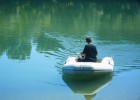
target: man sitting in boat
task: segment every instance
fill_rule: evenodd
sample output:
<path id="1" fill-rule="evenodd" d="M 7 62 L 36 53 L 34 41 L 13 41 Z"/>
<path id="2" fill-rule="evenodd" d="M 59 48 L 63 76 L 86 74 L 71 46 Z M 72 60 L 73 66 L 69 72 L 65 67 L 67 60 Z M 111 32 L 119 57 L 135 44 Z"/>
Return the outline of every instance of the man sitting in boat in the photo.
<path id="1" fill-rule="evenodd" d="M 96 62 L 97 61 L 97 57 L 98 53 L 95 45 L 92 44 L 92 40 L 91 37 L 87 37 L 86 40 L 87 43 L 84 48 L 82 53 L 80 53 L 80 56 L 82 56 L 82 58 L 79 58 L 75 61 L 80 62 Z"/>

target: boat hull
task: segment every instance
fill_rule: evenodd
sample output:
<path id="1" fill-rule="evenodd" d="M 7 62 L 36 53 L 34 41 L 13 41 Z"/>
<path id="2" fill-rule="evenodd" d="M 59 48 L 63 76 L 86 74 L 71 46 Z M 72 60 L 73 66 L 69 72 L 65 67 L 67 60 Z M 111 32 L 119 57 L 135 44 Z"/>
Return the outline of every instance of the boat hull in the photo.
<path id="1" fill-rule="evenodd" d="M 76 57 L 69 57 L 66 61 L 66 62 L 62 68 L 62 72 L 65 74 L 96 74 L 94 73 L 98 74 L 102 73 L 111 72 L 113 71 L 114 63 L 113 59 L 111 57 L 107 57 L 103 58 L 100 62 L 96 61 L 98 62 L 76 62 Z"/>

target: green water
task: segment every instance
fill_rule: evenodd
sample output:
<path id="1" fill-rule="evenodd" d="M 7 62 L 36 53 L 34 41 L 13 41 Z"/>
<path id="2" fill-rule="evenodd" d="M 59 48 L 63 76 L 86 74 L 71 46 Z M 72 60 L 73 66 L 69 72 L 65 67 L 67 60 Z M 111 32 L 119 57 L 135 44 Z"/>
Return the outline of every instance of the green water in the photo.
<path id="1" fill-rule="evenodd" d="M 0 100 L 140 100 L 140 77 L 139 79 L 140 73 L 140 38 L 140 2 L 137 0 L 77 0 L 44 0 L 40 1 L 22 0 L 21 1 L 15 0 L 1 0 L 0 3 Z M 102 58 L 108 56 L 112 56 L 115 62 L 114 71 L 111 75 L 100 77 L 95 76 L 90 79 L 87 78 L 75 77 L 70 78 L 62 74 L 62 67 L 67 57 L 74 55 L 78 52 L 82 51 L 85 44 L 85 37 L 90 35 L 93 39 L 93 43 L 97 46 L 98 53 L 98 58 Z"/>

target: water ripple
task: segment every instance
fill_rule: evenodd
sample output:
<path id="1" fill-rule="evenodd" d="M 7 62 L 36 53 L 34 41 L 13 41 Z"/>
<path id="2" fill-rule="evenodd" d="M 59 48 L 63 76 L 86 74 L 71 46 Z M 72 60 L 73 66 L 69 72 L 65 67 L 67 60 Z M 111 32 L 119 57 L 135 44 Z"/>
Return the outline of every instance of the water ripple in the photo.
<path id="1" fill-rule="evenodd" d="M 68 86 L 63 84 L 52 82 L 50 82 L 38 80 L 40 82 L 51 85 L 64 86 Z"/>

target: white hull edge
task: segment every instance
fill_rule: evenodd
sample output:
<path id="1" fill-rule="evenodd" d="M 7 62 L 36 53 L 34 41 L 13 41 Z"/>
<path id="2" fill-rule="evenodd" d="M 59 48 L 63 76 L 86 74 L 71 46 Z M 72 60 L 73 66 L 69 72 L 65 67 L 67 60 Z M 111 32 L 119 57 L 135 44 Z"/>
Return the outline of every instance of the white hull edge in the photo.
<path id="1" fill-rule="evenodd" d="M 95 72 L 97 73 L 102 72 L 100 73 L 105 72 L 112 72 L 114 67 L 114 62 L 112 58 L 113 57 L 107 57 L 103 58 L 100 62 L 77 62 L 75 61 L 76 57 L 68 57 L 68 60 L 67 58 L 66 62 L 62 68 L 62 72 L 65 74 L 74 74 L 78 73 L 78 74 L 82 73 L 80 74 L 85 73 L 95 73 Z"/>

